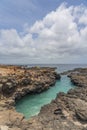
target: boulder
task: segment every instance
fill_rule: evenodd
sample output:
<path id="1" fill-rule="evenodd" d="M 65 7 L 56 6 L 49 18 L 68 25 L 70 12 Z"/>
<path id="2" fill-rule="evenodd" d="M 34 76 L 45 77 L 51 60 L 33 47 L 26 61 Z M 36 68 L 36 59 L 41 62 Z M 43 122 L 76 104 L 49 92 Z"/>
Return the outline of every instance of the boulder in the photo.
<path id="1" fill-rule="evenodd" d="M 14 90 L 14 85 L 10 82 L 8 82 L 4 84 L 2 90 L 4 95 L 5 94 L 11 94 Z"/>
<path id="2" fill-rule="evenodd" d="M 27 78 L 23 78 L 21 84 L 24 85 L 29 85 L 31 80 Z"/>
<path id="3" fill-rule="evenodd" d="M 77 110 L 76 111 L 76 116 L 80 121 L 87 122 L 87 109 L 85 110 L 86 109 L 81 110 L 79 109 Z"/>
<path id="4" fill-rule="evenodd" d="M 55 110 L 54 109 L 54 113 L 55 115 L 62 114 L 62 110 L 63 109 L 59 108 Z"/>

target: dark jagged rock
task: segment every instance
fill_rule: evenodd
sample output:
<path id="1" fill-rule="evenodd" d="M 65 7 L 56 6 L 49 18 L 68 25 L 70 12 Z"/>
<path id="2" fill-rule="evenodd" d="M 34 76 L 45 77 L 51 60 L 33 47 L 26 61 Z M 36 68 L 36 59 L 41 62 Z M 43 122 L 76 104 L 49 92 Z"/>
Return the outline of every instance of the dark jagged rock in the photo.
<path id="1" fill-rule="evenodd" d="M 0 85 L 0 90 L 2 94 L 3 95 L 10 98 L 11 97 L 15 97 L 17 99 L 18 96 L 18 99 L 27 94 L 32 92 L 33 93 L 39 93 L 48 89 L 55 84 L 56 80 L 56 79 L 60 79 L 60 75 L 55 72 L 55 68 L 51 68 L 47 67 L 43 68 L 37 67 L 34 68 L 34 67 L 30 69 L 31 68 L 27 69 L 29 68 L 24 68 L 18 67 L 17 69 L 17 66 L 6 66 L 6 67 L 5 69 L 5 65 L 4 67 L 5 71 L 9 73 L 7 75 L 5 74 L 0 77 L 0 81 L 1 87 Z M 2 69 L 3 71 L 3 68 L 1 68 Z"/>
<path id="2" fill-rule="evenodd" d="M 83 108 L 83 110 L 80 109 L 76 110 L 76 117 L 81 121 L 84 123 L 87 123 L 87 108 Z"/>
<path id="3" fill-rule="evenodd" d="M 14 88 L 15 88 L 14 84 L 11 83 L 11 82 L 8 82 L 4 83 L 2 87 L 2 90 L 3 96 L 4 94 L 9 95 L 9 94 L 14 92 Z"/>
<path id="4" fill-rule="evenodd" d="M 36 116 L 35 116 L 28 120 L 25 120 L 23 115 L 18 113 L 14 110 L 14 106 L 13 109 L 9 107 L 11 106 L 10 103 L 13 104 L 12 100 L 11 99 L 7 100 L 7 97 L 5 102 L 0 102 L 0 116 L 1 118 L 0 123 L 1 127 L 13 130 L 56 130 L 87 130 L 87 86 L 87 69 L 82 69 L 78 68 L 80 69 L 76 69 L 70 73 L 69 72 L 69 76 L 71 79 L 72 83 L 74 83 L 77 87 L 68 91 L 68 93 L 66 94 L 62 92 L 58 94 L 57 95 L 56 99 L 54 100 L 49 104 L 42 107 L 40 113 Z M 39 92 L 43 91 L 43 87 L 45 87 L 45 89 L 49 88 L 48 84 L 52 85 L 51 84 L 55 83 L 56 76 L 55 78 L 54 73 L 55 73 L 52 68 L 51 70 L 52 72 L 50 75 L 49 70 L 50 69 L 44 70 L 40 70 L 40 68 L 36 69 L 35 67 L 35 70 L 37 74 L 33 74 L 33 78 L 31 73 L 29 73 L 29 77 L 31 77 L 31 81 L 29 83 L 29 88 L 28 86 L 24 87 L 24 86 L 18 87 L 17 88 L 17 92 L 16 90 L 13 97 L 12 97 L 14 101 L 16 97 L 20 99 L 22 94 L 25 95 L 30 92 L 32 92 L 32 91 L 36 93 L 36 90 L 41 91 Z M 20 74 L 21 80 L 17 80 L 16 83 L 18 85 L 20 84 L 23 78 Z M 38 73 L 38 71 L 41 71 L 41 73 Z M 33 67 L 32 70 L 34 69 Z M 2 84 L 1 87 L 2 89 Z M 9 108 L 8 110 L 7 107 Z M 45 78 L 44 76 L 45 74 Z M 50 81 L 49 79 L 50 77 Z"/>
<path id="5" fill-rule="evenodd" d="M 75 69 L 75 73 L 73 70 L 69 77 L 71 78 L 72 83 L 74 83 L 77 87 L 77 85 L 79 86 L 74 89 L 69 90 L 69 92 L 67 94 L 63 93 L 64 92 L 58 94 L 55 100 L 53 100 L 50 104 L 43 106 L 38 116 L 34 117 L 31 119 L 30 130 L 43 130 L 41 129 L 46 130 L 86 130 L 87 128 L 87 86 L 86 88 L 87 82 L 87 69 L 78 69 L 78 72 L 76 72 L 77 70 Z"/>
<path id="6" fill-rule="evenodd" d="M 57 114 L 62 114 L 62 109 L 60 108 L 56 108 L 58 109 L 54 110 L 54 114 L 59 115 Z"/>
<path id="7" fill-rule="evenodd" d="M 21 98 L 27 94 L 38 93 L 40 93 L 48 89 L 55 84 L 56 80 L 61 78 L 60 77 L 55 71 L 55 68 L 51 68 L 47 67 L 43 68 L 37 67 L 30 68 L 18 66 L 0 66 L 0 73 L 1 71 L 0 80 L 0 130 L 26 130 L 30 129 L 29 122 L 30 121 L 25 120 L 24 116 L 15 111 L 15 106 L 14 108 L 15 102 L 15 101 Z"/>
<path id="8" fill-rule="evenodd" d="M 57 80 L 61 79 L 61 77 L 58 73 L 55 72 L 54 74 L 55 74 L 56 79 L 59 79 Z"/>

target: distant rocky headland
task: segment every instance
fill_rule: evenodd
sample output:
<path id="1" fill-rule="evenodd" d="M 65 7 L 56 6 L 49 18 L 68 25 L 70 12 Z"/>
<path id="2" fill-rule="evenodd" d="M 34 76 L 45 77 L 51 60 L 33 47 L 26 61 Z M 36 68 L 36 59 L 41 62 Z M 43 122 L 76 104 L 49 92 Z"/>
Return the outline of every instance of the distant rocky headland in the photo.
<path id="1" fill-rule="evenodd" d="M 30 69 L 16 66 L 3 66 L 5 67 L 0 67 L 0 74 L 1 72 L 0 79 L 0 124 L 1 130 L 87 130 L 87 68 L 82 69 L 80 68 L 72 70 L 74 71 L 69 71 L 64 74 L 67 74 L 69 78 L 70 77 L 72 83 L 76 85 L 76 88 L 69 90 L 67 94 L 66 94 L 62 92 L 58 93 L 58 94 L 55 100 L 54 100 L 49 104 L 42 107 L 40 113 L 36 116 L 33 117 L 28 120 L 25 119 L 23 115 L 17 112 L 16 111 L 14 105 L 16 100 L 20 99 L 23 96 L 27 94 L 35 93 L 39 93 L 46 90 L 52 86 L 56 81 L 56 79 L 60 79 L 60 75 L 55 72 L 55 68 L 41 68 L 37 67 L 31 68 Z"/>
<path id="2" fill-rule="evenodd" d="M 28 94 L 40 93 L 48 89 L 54 85 L 57 79 L 60 79 L 60 75 L 56 73 L 55 68 L 43 67 L 44 68 L 36 67 L 29 68 L 22 66 L 10 66 L 0 65 L 0 126 L 1 130 L 5 130 L 3 129 L 10 130 L 18 130 L 22 129 L 24 130 L 26 129 L 28 125 L 26 125 L 27 121 L 25 120 L 23 115 L 16 112 L 14 105 L 15 106 L 16 99 L 17 100 L 18 100 L 24 96 Z"/>

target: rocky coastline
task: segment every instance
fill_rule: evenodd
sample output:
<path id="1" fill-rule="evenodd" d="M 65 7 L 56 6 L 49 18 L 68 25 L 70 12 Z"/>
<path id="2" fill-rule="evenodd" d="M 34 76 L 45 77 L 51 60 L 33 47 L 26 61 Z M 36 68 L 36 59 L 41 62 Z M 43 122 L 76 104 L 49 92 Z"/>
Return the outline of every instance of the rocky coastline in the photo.
<path id="1" fill-rule="evenodd" d="M 16 111 L 14 106 L 16 101 L 17 100 L 18 100 L 27 94 L 33 94 L 40 93 L 48 89 L 54 85 L 56 81 L 57 80 L 61 78 L 59 74 L 57 74 L 55 70 L 56 68 L 45 67 L 41 68 L 39 67 L 35 67 L 29 68 L 21 66 L 10 66 L 0 65 L 0 130 L 23 130 L 27 129 L 28 125 L 28 121 L 23 117 L 25 116 L 17 112 Z"/>
<path id="2" fill-rule="evenodd" d="M 76 69 L 71 71 L 72 72 L 68 71 L 67 74 L 70 78 L 72 83 L 76 85 L 76 88 L 69 90 L 67 94 L 63 93 L 64 92 L 58 93 L 58 94 L 55 100 L 53 100 L 50 104 L 43 106 L 38 116 L 36 116 L 29 120 L 30 123 L 29 126 L 30 129 L 28 130 L 87 130 L 87 68 L 82 69 L 80 68 Z"/>
<path id="3" fill-rule="evenodd" d="M 26 120 L 22 114 L 16 112 L 14 106 L 14 101 L 20 99 L 21 97 L 22 96 L 26 95 L 27 93 L 25 93 L 22 95 L 20 95 L 19 86 L 21 85 L 18 85 L 17 89 L 14 89 L 16 93 L 16 95 L 18 94 L 18 98 L 14 96 L 13 97 L 14 93 L 13 93 L 9 96 L 12 98 L 9 98 L 7 93 L 4 93 L 0 101 L 0 126 L 1 130 L 87 130 L 87 68 L 82 69 L 80 68 L 67 72 L 68 77 L 70 77 L 72 83 L 76 85 L 76 88 L 69 90 L 67 94 L 66 94 L 62 92 L 58 93 L 58 94 L 55 100 L 54 100 L 49 104 L 42 107 L 40 113 L 36 116 L 35 116 L 28 120 Z M 24 72 L 29 71 L 29 73 L 32 72 L 33 71 L 38 74 L 39 73 L 39 77 L 43 75 L 45 75 L 41 78 L 40 79 L 40 86 L 43 78 L 46 85 L 44 90 L 42 88 L 41 91 L 36 87 L 39 91 L 35 91 L 34 87 L 33 89 L 34 91 L 33 92 L 36 93 L 43 91 L 47 89 L 52 85 L 55 83 L 56 79 L 60 79 L 60 75 L 56 74 L 54 68 L 47 68 L 39 69 L 41 68 L 34 69 L 33 67 L 32 71 L 31 70 L 23 70 Z M 35 83 L 36 75 L 34 76 L 33 82 Z M 30 88 L 29 91 L 27 89 L 28 94 L 30 92 L 32 92 L 31 90 Z M 22 73 L 19 75 L 24 77 L 23 73 Z M 41 71 L 37 73 L 37 69 L 39 71 Z M 43 74 L 43 71 L 45 71 L 45 74 Z M 38 84 L 34 84 L 37 86 L 38 86 Z M 4 99 L 2 98 L 4 95 Z M 33 74 L 32 74 L 33 76 L 35 75 Z M 31 84 L 28 85 L 31 86 Z M 19 92 L 19 95 L 18 93 L 16 92 Z M 30 79 L 29 82 L 30 84 Z M 25 83 L 27 82 L 22 82 Z"/>

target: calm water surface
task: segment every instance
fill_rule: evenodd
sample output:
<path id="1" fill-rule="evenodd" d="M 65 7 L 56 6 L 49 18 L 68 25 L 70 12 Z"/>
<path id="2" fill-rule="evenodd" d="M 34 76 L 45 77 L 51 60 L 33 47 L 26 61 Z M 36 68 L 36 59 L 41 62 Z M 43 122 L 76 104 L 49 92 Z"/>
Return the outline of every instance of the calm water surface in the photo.
<path id="1" fill-rule="evenodd" d="M 34 66 L 47 67 L 57 67 L 57 72 L 60 73 L 66 71 L 71 70 L 75 68 L 82 68 L 87 67 L 87 64 L 31 64 L 27 66 L 31 67 Z"/>
<path id="2" fill-rule="evenodd" d="M 42 106 L 51 102 L 56 97 L 57 93 L 61 92 L 65 92 L 65 93 L 70 89 L 75 87 L 75 86 L 71 84 L 70 79 L 66 76 L 62 76 L 61 80 L 56 82 L 55 86 L 50 88 L 50 89 L 40 94 L 34 95 L 28 95 L 24 97 L 16 103 L 16 110 L 19 112 L 24 114 L 26 118 L 29 118 L 39 113 Z M 61 73 L 61 72 L 74 69 L 75 68 L 79 68 L 83 67 L 81 68 L 87 67 L 87 65 L 85 64 L 55 64 L 57 65 L 53 64 L 54 65 L 50 64 L 52 65 L 48 64 L 36 64 L 36 65 L 31 64 L 27 66 L 31 67 L 33 66 L 48 67 L 57 67 L 57 72 Z"/>
<path id="3" fill-rule="evenodd" d="M 54 99 L 55 99 L 58 92 L 65 92 L 65 93 L 70 89 L 75 87 L 70 81 L 70 79 L 66 76 L 62 76 L 61 80 L 56 82 L 55 86 L 50 88 L 50 89 L 40 94 L 32 95 L 28 95 L 24 97 L 16 103 L 16 110 L 19 112 L 24 114 L 26 118 L 30 118 L 30 117 L 35 115 L 38 114 L 42 106 L 49 103 Z"/>

